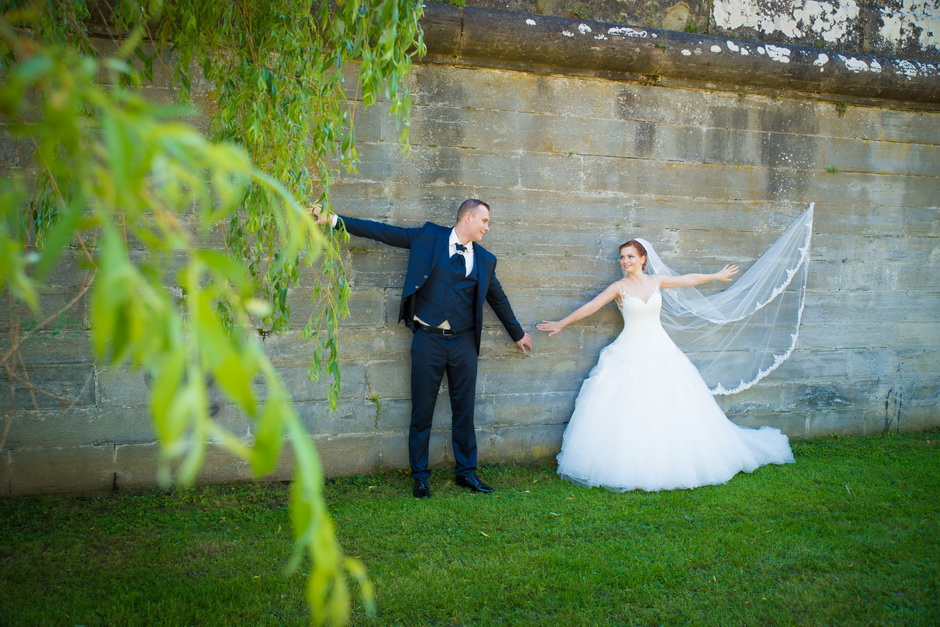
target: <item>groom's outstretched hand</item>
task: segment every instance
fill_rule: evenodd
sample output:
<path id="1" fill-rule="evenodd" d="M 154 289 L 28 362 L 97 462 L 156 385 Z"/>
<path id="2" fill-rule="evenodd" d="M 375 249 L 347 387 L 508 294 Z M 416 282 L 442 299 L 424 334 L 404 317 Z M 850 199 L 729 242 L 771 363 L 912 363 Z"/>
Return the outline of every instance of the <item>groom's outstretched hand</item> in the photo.
<path id="1" fill-rule="evenodd" d="M 322 206 L 318 203 L 306 208 L 307 213 L 313 215 L 316 219 L 318 225 L 322 225 L 327 223 L 331 217 L 326 212 L 322 211 Z"/>
<path id="2" fill-rule="evenodd" d="M 516 343 L 519 348 L 524 355 L 527 354 L 527 351 L 533 351 L 531 336 L 526 332 L 523 337 L 518 341 Z"/>

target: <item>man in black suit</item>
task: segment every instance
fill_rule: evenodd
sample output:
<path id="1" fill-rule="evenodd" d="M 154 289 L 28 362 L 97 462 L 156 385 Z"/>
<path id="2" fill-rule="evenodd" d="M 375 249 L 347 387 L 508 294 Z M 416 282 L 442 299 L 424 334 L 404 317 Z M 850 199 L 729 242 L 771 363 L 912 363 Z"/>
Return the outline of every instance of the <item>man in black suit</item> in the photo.
<path id="1" fill-rule="evenodd" d="M 484 299 L 489 304 L 523 354 L 532 349 L 531 338 L 516 320 L 508 299 L 495 275 L 496 257 L 479 244 L 489 229 L 490 207 L 480 200 L 470 199 L 459 205 L 455 227 L 450 228 L 428 222 L 421 227 L 405 228 L 343 216 L 326 216 L 317 205 L 310 209 L 321 225 L 331 220 L 334 227 L 340 226 L 351 234 L 376 240 L 393 246 L 411 249 L 401 301 L 400 318 L 414 333 L 411 351 L 412 414 L 409 435 L 409 460 L 414 483 L 413 495 L 418 498 L 430 498 L 428 459 L 432 418 L 442 378 L 447 373 L 452 413 L 452 432 L 456 483 L 473 491 L 488 493 L 494 490 L 476 476 L 477 450 L 474 428 L 474 410 L 477 367 L 481 338 Z"/>

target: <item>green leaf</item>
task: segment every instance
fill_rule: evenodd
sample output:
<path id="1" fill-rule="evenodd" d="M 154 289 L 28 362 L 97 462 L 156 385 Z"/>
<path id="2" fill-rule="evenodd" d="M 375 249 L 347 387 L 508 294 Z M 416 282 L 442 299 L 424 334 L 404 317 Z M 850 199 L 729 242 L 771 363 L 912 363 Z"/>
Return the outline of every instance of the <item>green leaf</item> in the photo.
<path id="1" fill-rule="evenodd" d="M 45 237 L 40 259 L 36 266 L 34 277 L 37 282 L 42 282 L 59 259 L 74 235 L 77 227 L 85 210 L 85 199 L 80 196 L 75 198 L 65 207 L 59 211 L 58 220 L 53 228 Z"/>
<path id="2" fill-rule="evenodd" d="M 252 469 L 255 476 L 262 476 L 273 471 L 277 464 L 283 444 L 284 428 L 285 400 L 278 395 L 268 399 L 265 404 L 264 409 L 256 426 L 255 439 L 252 458 Z"/>

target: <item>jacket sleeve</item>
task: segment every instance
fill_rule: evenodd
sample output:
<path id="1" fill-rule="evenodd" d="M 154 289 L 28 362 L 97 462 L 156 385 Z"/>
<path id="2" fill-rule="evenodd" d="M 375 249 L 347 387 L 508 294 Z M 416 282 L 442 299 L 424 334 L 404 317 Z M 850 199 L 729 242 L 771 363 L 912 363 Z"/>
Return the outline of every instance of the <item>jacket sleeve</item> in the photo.
<path id="1" fill-rule="evenodd" d="M 525 334 L 524 330 L 517 320 L 508 299 L 503 289 L 494 272 L 487 290 L 486 299 L 505 328 L 513 341 L 516 342 L 523 338 Z"/>
<path id="2" fill-rule="evenodd" d="M 350 234 L 375 240 L 393 246 L 403 248 L 410 248 L 413 242 L 421 232 L 423 227 L 408 228 L 394 226 L 374 221 L 342 216 L 338 216 L 337 228 L 342 227 Z"/>

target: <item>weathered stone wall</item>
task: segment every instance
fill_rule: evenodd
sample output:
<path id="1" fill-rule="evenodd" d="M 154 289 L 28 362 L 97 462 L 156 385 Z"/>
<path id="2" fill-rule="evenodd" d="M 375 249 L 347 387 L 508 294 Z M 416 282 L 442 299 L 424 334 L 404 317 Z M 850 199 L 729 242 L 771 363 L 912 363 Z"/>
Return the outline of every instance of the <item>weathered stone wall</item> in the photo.
<path id="1" fill-rule="evenodd" d="M 572 70 L 547 56 L 499 62 L 436 43 L 410 79 L 415 101 L 411 154 L 400 154 L 394 122 L 379 107 L 356 113 L 362 158 L 358 173 L 334 185 L 334 200 L 343 213 L 405 225 L 451 222 L 458 202 L 476 196 L 492 203 L 493 228 L 484 244 L 500 258 L 497 272 L 523 325 L 535 336 L 535 353 L 523 359 L 493 315 L 488 313 L 479 378 L 478 430 L 483 460 L 526 460 L 554 455 L 579 387 L 601 348 L 619 332 L 619 315 L 613 306 L 549 339 L 535 331 L 537 321 L 561 317 L 618 277 L 616 245 L 634 235 L 650 239 L 673 266 L 682 271 L 715 270 L 728 261 L 747 267 L 810 201 L 817 203 L 810 280 L 799 346 L 789 361 L 750 391 L 718 399 L 732 420 L 745 426 L 773 425 L 795 438 L 940 427 L 937 405 L 940 364 L 940 280 L 937 272 L 940 261 L 940 123 L 935 102 L 856 98 L 792 89 L 749 88 L 747 82 L 707 82 L 661 74 L 663 81 L 639 80 L 634 72 Z M 154 484 L 158 449 L 146 409 L 147 387 L 140 375 L 98 367 L 91 361 L 83 300 L 50 329 L 34 334 L 22 348 L 31 381 L 78 403 L 28 395 L 22 386 L 0 386 L 0 404 L 15 404 L 0 461 L 0 494 L 121 488 Z M 337 413 L 328 410 L 323 387 L 306 380 L 308 350 L 299 339 L 311 286 L 303 283 L 291 294 L 298 330 L 266 341 L 331 474 L 407 466 L 409 332 L 396 322 L 407 252 L 353 237 L 346 256 L 353 289 L 351 313 L 341 333 L 343 392 Z M 73 297 L 83 275 L 78 264 L 64 265 L 52 278 L 43 303 L 52 312 Z M 201 480 L 211 482 L 248 479 L 249 469 L 213 448 Z M 449 409 L 442 395 L 432 441 L 433 463 L 449 466 Z M 252 427 L 224 402 L 217 419 L 249 438 Z M 427 28 L 430 42 L 455 19 L 453 12 L 438 12 Z M 467 9 L 457 28 L 464 36 L 490 21 Z M 5 166 L 20 168 L 23 148 L 4 140 Z M 764 56 L 753 68 L 772 74 L 781 64 Z M 272 477 L 289 477 L 289 458 Z M 920 77 L 921 93 L 930 93 L 930 77 Z M 834 88 L 849 89 L 850 72 Z M 167 98 L 166 82 L 153 95 Z"/>
<path id="2" fill-rule="evenodd" d="M 929 61 L 940 61 L 940 0 L 815 0 L 796 2 L 770 0 L 466 0 L 466 6 L 530 13 L 721 36 L 741 40 L 832 48 L 846 52 L 892 56 Z"/>

